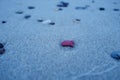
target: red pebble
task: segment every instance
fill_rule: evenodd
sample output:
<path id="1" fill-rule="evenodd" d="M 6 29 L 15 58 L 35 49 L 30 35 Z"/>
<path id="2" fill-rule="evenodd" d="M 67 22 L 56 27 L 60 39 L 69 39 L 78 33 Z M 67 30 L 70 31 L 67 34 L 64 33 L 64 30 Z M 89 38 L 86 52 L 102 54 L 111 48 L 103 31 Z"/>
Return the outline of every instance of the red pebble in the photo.
<path id="1" fill-rule="evenodd" d="M 70 40 L 66 40 L 64 41 L 60 44 L 64 47 L 74 47 L 74 41 Z"/>

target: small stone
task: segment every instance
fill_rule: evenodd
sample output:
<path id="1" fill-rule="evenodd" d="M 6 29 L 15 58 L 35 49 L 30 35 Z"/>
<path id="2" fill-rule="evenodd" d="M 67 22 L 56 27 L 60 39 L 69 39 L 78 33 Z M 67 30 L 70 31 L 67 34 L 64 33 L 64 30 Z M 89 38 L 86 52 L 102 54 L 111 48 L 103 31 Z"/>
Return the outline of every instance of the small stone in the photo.
<path id="1" fill-rule="evenodd" d="M 48 24 L 52 25 L 56 25 L 55 24 L 54 22 L 52 22 Z"/>
<path id="2" fill-rule="evenodd" d="M 60 44 L 64 47 L 74 47 L 74 41 L 70 40 L 66 40 L 64 41 Z"/>
<path id="3" fill-rule="evenodd" d="M 4 54 L 5 50 L 4 48 L 0 48 L 0 54 Z"/>
<path id="4" fill-rule="evenodd" d="M 35 9 L 35 7 L 33 6 L 29 6 L 28 9 Z"/>
<path id="5" fill-rule="evenodd" d="M 64 9 L 60 8 L 57 10 L 61 11 Z"/>
<path id="6" fill-rule="evenodd" d="M 7 23 L 5 22 L 7 21 L 2 21 L 3 24 Z"/>
<path id="7" fill-rule="evenodd" d="M 45 24 L 48 24 L 52 22 L 52 21 L 48 19 L 49 20 L 45 20 L 41 23 Z"/>
<path id="8" fill-rule="evenodd" d="M 61 3 L 64 7 L 68 7 L 69 3 L 67 2 L 65 2 L 61 1 Z"/>
<path id="9" fill-rule="evenodd" d="M 118 2 L 114 2 L 112 3 L 116 5 L 117 3 Z"/>
<path id="10" fill-rule="evenodd" d="M 1 42 L 0 44 L 0 48 L 3 48 L 4 46 Z"/>
<path id="11" fill-rule="evenodd" d="M 115 9 L 117 8 L 113 9 L 115 11 L 120 11 L 120 9 Z"/>
<path id="12" fill-rule="evenodd" d="M 17 11 L 16 14 L 23 14 L 23 11 Z"/>
<path id="13" fill-rule="evenodd" d="M 76 19 L 76 21 L 80 21 L 80 19 Z"/>
<path id="14" fill-rule="evenodd" d="M 60 4 L 57 5 L 57 7 L 68 7 L 69 3 L 67 2 L 65 2 L 61 1 Z"/>
<path id="15" fill-rule="evenodd" d="M 96 1 L 92 0 L 92 3 L 96 3 L 94 2 Z"/>
<path id="16" fill-rule="evenodd" d="M 30 15 L 25 15 L 24 18 L 26 19 L 28 19 L 32 16 Z"/>
<path id="17" fill-rule="evenodd" d="M 36 20 L 39 22 L 43 22 L 43 20 L 41 19 Z"/>
<path id="18" fill-rule="evenodd" d="M 117 60 L 120 60 L 120 51 L 115 51 L 111 53 L 111 57 Z"/>
<path id="19" fill-rule="evenodd" d="M 76 10 L 80 10 L 80 9 L 84 10 L 88 8 L 89 6 L 90 8 L 90 5 L 86 5 L 82 7 L 80 6 L 75 7 Z"/>
<path id="20" fill-rule="evenodd" d="M 101 11 L 104 11 L 106 9 L 102 7 L 98 9 Z"/>
<path id="21" fill-rule="evenodd" d="M 83 10 L 87 8 L 85 7 L 80 7 L 78 6 L 74 8 L 77 10 L 82 9 L 83 9 Z"/>

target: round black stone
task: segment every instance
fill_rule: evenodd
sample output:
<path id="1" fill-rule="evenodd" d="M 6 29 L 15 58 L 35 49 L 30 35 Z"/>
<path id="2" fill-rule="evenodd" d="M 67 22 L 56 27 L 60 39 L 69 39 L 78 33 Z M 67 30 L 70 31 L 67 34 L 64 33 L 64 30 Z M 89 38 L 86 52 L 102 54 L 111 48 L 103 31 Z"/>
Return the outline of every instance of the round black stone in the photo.
<path id="1" fill-rule="evenodd" d="M 7 22 L 6 21 L 2 21 L 3 24 Z"/>
<path id="2" fill-rule="evenodd" d="M 48 24 L 52 25 L 56 25 L 55 24 L 54 22 L 52 22 Z"/>
<path id="3" fill-rule="evenodd" d="M 76 21 L 80 21 L 80 19 L 75 19 Z"/>
<path id="4" fill-rule="evenodd" d="M 23 11 L 17 11 L 16 14 L 23 14 Z"/>
<path id="5" fill-rule="evenodd" d="M 120 51 L 114 51 L 111 53 L 111 57 L 117 60 L 120 60 Z"/>
<path id="6" fill-rule="evenodd" d="M 61 11 L 64 9 L 60 8 L 57 10 Z"/>
<path id="7" fill-rule="evenodd" d="M 24 18 L 26 19 L 28 19 L 32 16 L 30 15 L 25 15 Z"/>
<path id="8" fill-rule="evenodd" d="M 35 9 L 35 7 L 33 6 L 29 6 L 28 9 Z"/>
<path id="9" fill-rule="evenodd" d="M 3 48 L 4 46 L 1 42 L 0 44 L 0 48 Z"/>
<path id="10" fill-rule="evenodd" d="M 120 11 L 120 9 L 112 9 L 115 11 Z"/>
<path id="11" fill-rule="evenodd" d="M 43 22 L 43 20 L 41 19 L 36 20 L 39 22 Z"/>
<path id="12" fill-rule="evenodd" d="M 4 54 L 5 50 L 6 49 L 2 48 L 0 50 L 0 54 Z"/>
<path id="13" fill-rule="evenodd" d="M 98 9 L 101 11 L 104 11 L 106 9 L 102 7 Z"/>

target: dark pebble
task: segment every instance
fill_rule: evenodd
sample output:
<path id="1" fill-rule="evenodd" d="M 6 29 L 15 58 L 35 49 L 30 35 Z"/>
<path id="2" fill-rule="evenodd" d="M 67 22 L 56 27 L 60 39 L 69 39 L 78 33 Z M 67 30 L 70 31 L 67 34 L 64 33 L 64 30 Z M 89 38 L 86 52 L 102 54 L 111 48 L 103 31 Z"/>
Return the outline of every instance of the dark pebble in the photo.
<path id="1" fill-rule="evenodd" d="M 120 60 L 120 51 L 115 51 L 111 53 L 111 57 L 117 60 Z"/>
<path id="2" fill-rule="evenodd" d="M 112 3 L 116 5 L 117 3 L 118 2 L 114 2 Z"/>
<path id="3" fill-rule="evenodd" d="M 1 42 L 0 44 L 0 48 L 3 48 L 4 46 Z"/>
<path id="4" fill-rule="evenodd" d="M 0 54 L 4 54 L 5 50 L 6 49 L 2 48 L 0 50 Z"/>
<path id="5" fill-rule="evenodd" d="M 96 1 L 92 0 L 92 3 L 96 3 L 94 2 Z"/>
<path id="6" fill-rule="evenodd" d="M 48 24 L 52 25 L 56 25 L 55 24 L 54 22 L 52 22 Z"/>
<path id="7" fill-rule="evenodd" d="M 76 21 L 80 21 L 80 19 L 75 19 Z"/>
<path id="8" fill-rule="evenodd" d="M 28 19 L 32 16 L 30 15 L 25 15 L 24 18 L 26 19 Z"/>
<path id="9" fill-rule="evenodd" d="M 23 14 L 23 11 L 17 11 L 16 14 Z"/>
<path id="10" fill-rule="evenodd" d="M 101 11 L 104 11 L 106 9 L 102 7 L 98 9 Z"/>
<path id="11" fill-rule="evenodd" d="M 61 3 L 64 7 L 68 7 L 69 3 L 67 2 L 65 2 L 61 1 Z"/>
<path id="12" fill-rule="evenodd" d="M 120 9 L 112 9 L 115 11 L 120 11 Z"/>
<path id="13" fill-rule="evenodd" d="M 89 7 L 91 6 L 87 5 L 83 7 L 78 6 L 74 8 L 77 10 L 82 9 L 84 10 L 88 8 Z"/>
<path id="14" fill-rule="evenodd" d="M 61 1 L 60 4 L 57 5 L 57 7 L 68 7 L 69 3 L 67 2 L 65 2 Z"/>
<path id="15" fill-rule="evenodd" d="M 64 9 L 60 8 L 57 10 L 61 11 Z"/>
<path id="16" fill-rule="evenodd" d="M 35 9 L 35 7 L 33 6 L 29 6 L 28 9 Z"/>
<path id="17" fill-rule="evenodd" d="M 7 22 L 6 21 L 2 21 L 3 24 Z"/>
<path id="18" fill-rule="evenodd" d="M 86 9 L 86 7 L 75 7 L 76 10 L 82 9 Z"/>
<path id="19" fill-rule="evenodd" d="M 36 20 L 39 22 L 43 22 L 43 20 L 41 19 Z"/>

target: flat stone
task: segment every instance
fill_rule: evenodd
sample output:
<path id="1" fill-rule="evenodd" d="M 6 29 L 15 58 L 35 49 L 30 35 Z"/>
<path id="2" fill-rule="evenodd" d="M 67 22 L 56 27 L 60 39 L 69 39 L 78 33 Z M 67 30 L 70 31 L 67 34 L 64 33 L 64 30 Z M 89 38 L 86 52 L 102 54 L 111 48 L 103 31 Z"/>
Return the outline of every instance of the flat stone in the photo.
<path id="1" fill-rule="evenodd" d="M 4 48 L 0 48 L 0 54 L 4 54 L 5 50 Z"/>
<path id="2" fill-rule="evenodd" d="M 106 9 L 102 7 L 99 8 L 100 11 L 104 11 Z"/>
<path id="3" fill-rule="evenodd" d="M 29 6 L 28 9 L 35 9 L 35 7 L 33 6 Z"/>
<path id="4" fill-rule="evenodd" d="M 64 41 L 60 44 L 64 47 L 74 47 L 74 41 L 70 40 L 66 40 Z"/>
<path id="5" fill-rule="evenodd" d="M 43 19 L 38 19 L 37 21 L 39 22 L 43 22 Z"/>
<path id="6" fill-rule="evenodd" d="M 76 10 L 81 10 L 79 9 L 83 10 L 87 9 L 87 8 L 91 6 L 89 5 L 84 5 L 86 6 L 81 6 L 83 7 L 79 6 L 75 7 Z"/>
<path id="7" fill-rule="evenodd" d="M 57 10 L 61 11 L 64 9 L 60 8 Z"/>
<path id="8" fill-rule="evenodd" d="M 65 2 L 61 1 L 60 4 L 57 5 L 57 7 L 68 7 L 69 3 L 67 2 Z"/>
<path id="9" fill-rule="evenodd" d="M 4 46 L 1 42 L 0 44 L 0 48 L 3 48 Z"/>
<path id="10" fill-rule="evenodd" d="M 76 21 L 80 21 L 80 19 L 75 19 Z"/>
<path id="11" fill-rule="evenodd" d="M 56 23 L 53 22 L 49 23 L 49 25 L 56 25 L 54 24 Z"/>
<path id="12" fill-rule="evenodd" d="M 7 23 L 5 22 L 7 21 L 2 21 L 3 24 Z"/>
<path id="13" fill-rule="evenodd" d="M 45 24 L 48 24 L 52 22 L 52 21 L 48 19 L 49 20 L 45 20 L 41 23 Z"/>
<path id="14" fill-rule="evenodd" d="M 112 9 L 115 11 L 120 11 L 120 9 L 114 8 L 116 9 Z"/>
<path id="15" fill-rule="evenodd" d="M 25 15 L 24 18 L 27 19 L 31 18 L 31 15 Z"/>
<path id="16" fill-rule="evenodd" d="M 17 11 L 14 13 L 19 14 L 23 14 L 23 11 Z"/>
<path id="17" fill-rule="evenodd" d="M 117 60 L 120 60 L 120 51 L 114 51 L 111 53 L 111 57 Z"/>

